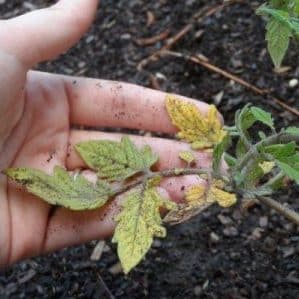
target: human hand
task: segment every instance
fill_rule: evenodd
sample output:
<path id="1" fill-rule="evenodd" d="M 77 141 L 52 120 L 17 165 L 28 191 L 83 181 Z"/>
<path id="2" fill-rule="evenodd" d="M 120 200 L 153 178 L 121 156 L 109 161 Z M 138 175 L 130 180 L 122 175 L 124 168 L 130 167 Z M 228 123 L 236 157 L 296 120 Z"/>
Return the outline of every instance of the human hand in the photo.
<path id="1" fill-rule="evenodd" d="M 92 127 L 126 128 L 167 133 L 174 133 L 175 129 L 171 124 L 164 106 L 165 93 L 129 84 L 93 79 L 76 78 L 33 71 L 29 69 L 39 62 L 51 59 L 65 51 L 81 37 L 91 23 L 97 7 L 97 0 L 62 0 L 52 7 L 32 12 L 10 20 L 0 22 L 0 120 L 0 171 L 9 167 L 31 167 L 51 173 L 55 165 L 60 165 L 71 171 L 83 166 L 83 162 L 73 149 L 73 145 L 83 140 L 98 139 L 120 140 L 120 134 L 73 129 L 73 125 L 82 125 Z M 55 250 L 64 247 L 106 237 L 113 233 L 114 223 L 113 218 L 118 210 L 117 203 L 119 199 L 101 209 L 85 212 L 73 212 L 63 208 L 52 210 L 49 205 L 8 181 L 4 175 L 0 173 L 0 266 L 5 266 L 24 258 Z M 162 169 L 183 166 L 177 154 L 182 150 L 189 149 L 188 145 L 177 141 L 150 137 L 132 136 L 132 140 L 138 145 L 149 144 L 160 157 L 158 168 Z M 160 191 L 175 201 L 183 200 L 184 188 L 200 181 L 194 175 L 185 177 L 166 179 L 162 182 Z M 204 152 L 194 154 L 197 158 L 197 166 L 209 167 L 211 162 L 210 155 Z M 200 110 L 206 112 L 208 105 L 195 101 Z"/>

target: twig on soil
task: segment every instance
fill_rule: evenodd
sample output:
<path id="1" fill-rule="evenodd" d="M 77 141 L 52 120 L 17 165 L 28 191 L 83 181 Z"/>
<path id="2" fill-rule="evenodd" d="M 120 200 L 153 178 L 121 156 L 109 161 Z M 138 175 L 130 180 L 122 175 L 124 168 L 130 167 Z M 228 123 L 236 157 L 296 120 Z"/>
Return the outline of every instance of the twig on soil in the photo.
<path id="1" fill-rule="evenodd" d="M 95 270 L 96 274 L 97 277 L 100 283 L 104 289 L 104 290 L 109 298 L 110 299 L 115 299 L 114 295 L 111 292 L 105 282 L 102 278 L 98 271 Z"/>
<path id="2" fill-rule="evenodd" d="M 157 90 L 161 90 L 161 88 L 157 78 L 152 74 L 149 74 L 149 78 L 151 83 L 151 87 Z"/>
<path id="3" fill-rule="evenodd" d="M 205 18 L 210 16 L 219 11 L 224 7 L 231 4 L 243 2 L 242 0 L 230 0 L 232 1 L 227 1 L 222 4 L 211 7 L 208 5 L 204 6 L 201 10 L 195 13 L 191 18 L 191 22 L 186 25 L 182 28 L 173 36 L 168 39 L 163 47 L 146 58 L 139 62 L 138 66 L 137 64 L 137 69 L 140 71 L 147 65 L 151 62 L 156 60 L 160 57 L 161 53 L 167 50 L 169 50 L 188 33 L 193 29 L 195 23 L 197 23 L 202 22 Z"/>
<path id="4" fill-rule="evenodd" d="M 259 95 L 263 96 L 268 95 L 274 102 L 282 107 L 286 110 L 298 116 L 299 116 L 299 111 L 295 108 L 291 107 L 281 100 L 274 96 L 267 90 L 261 89 L 242 79 L 237 76 L 226 71 L 210 63 L 207 59 L 203 59 L 201 56 L 197 55 L 186 55 L 178 52 L 170 51 L 165 51 L 162 53 L 160 53 L 160 57 L 163 56 L 171 56 L 185 59 L 186 60 L 199 64 L 204 67 L 211 71 L 219 74 L 226 78 L 227 78 L 249 89 Z"/>
<path id="5" fill-rule="evenodd" d="M 142 38 L 136 39 L 136 43 L 140 46 L 149 46 L 154 44 L 167 38 L 170 33 L 170 29 L 168 27 L 167 29 L 163 31 L 157 35 L 150 37 L 146 38 Z"/>

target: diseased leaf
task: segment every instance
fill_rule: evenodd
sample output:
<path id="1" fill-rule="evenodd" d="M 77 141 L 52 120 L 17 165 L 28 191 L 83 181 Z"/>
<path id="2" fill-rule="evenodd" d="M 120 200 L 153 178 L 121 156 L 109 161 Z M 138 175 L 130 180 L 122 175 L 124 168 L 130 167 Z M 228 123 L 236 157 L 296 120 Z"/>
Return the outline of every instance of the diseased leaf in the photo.
<path id="1" fill-rule="evenodd" d="M 194 206 L 200 206 L 206 203 L 206 187 L 202 184 L 198 184 L 200 185 L 196 185 L 189 188 L 188 189 L 186 192 L 185 198 L 188 204 Z"/>
<path id="2" fill-rule="evenodd" d="M 216 202 L 222 207 L 229 207 L 235 204 L 237 200 L 236 195 L 223 190 L 225 186 L 224 182 L 221 180 L 214 180 L 212 184 L 207 189 L 201 184 L 193 186 L 186 191 L 186 200 L 190 206 L 201 206 L 206 204 L 210 204 Z"/>
<path id="3" fill-rule="evenodd" d="M 181 151 L 180 153 L 179 151 L 179 156 L 181 159 L 189 164 L 193 163 L 195 161 L 195 157 L 193 153 L 189 151 Z"/>
<path id="4" fill-rule="evenodd" d="M 275 162 L 271 161 L 264 161 L 258 164 L 261 169 L 262 169 L 263 173 L 263 174 L 267 174 L 271 172 L 275 166 Z"/>
<path id="5" fill-rule="evenodd" d="M 160 214 L 160 208 L 163 207 L 170 210 L 176 207 L 174 203 L 164 199 L 158 193 L 155 188 L 147 188 L 143 190 L 140 188 L 129 192 L 124 201 L 122 210 L 116 218 L 117 225 L 115 231 L 112 242 L 118 243 L 118 255 L 125 273 L 127 273 L 140 262 L 150 248 L 154 237 L 166 237 L 166 231 L 162 224 L 162 220 Z"/>
<path id="6" fill-rule="evenodd" d="M 157 155 L 153 154 L 149 146 L 145 146 L 140 150 L 136 147 L 128 137 L 123 137 L 120 142 L 110 141 L 104 140 L 83 142 L 76 145 L 76 149 L 80 155 L 89 167 L 97 171 L 99 177 L 111 181 L 118 181 L 126 179 L 138 173 L 148 171 L 152 165 L 156 163 L 158 159 Z"/>
<path id="7" fill-rule="evenodd" d="M 221 159 L 224 153 L 229 147 L 231 143 L 231 139 L 229 135 L 227 134 L 220 143 L 217 144 L 213 152 L 213 168 L 214 172 L 218 173 L 220 170 L 221 163 Z"/>
<path id="8" fill-rule="evenodd" d="M 211 148 L 217 143 L 221 142 L 226 133 L 222 128 L 222 125 L 218 117 L 217 112 L 215 106 L 211 105 L 206 117 L 202 115 L 202 114 L 194 104 L 184 101 L 172 95 L 166 95 L 166 107 L 169 115 L 173 124 L 179 129 L 179 133 L 176 135 L 181 139 L 183 139 L 190 143 L 193 149 L 200 149 Z"/>
<path id="9" fill-rule="evenodd" d="M 11 168 L 6 170 L 5 174 L 13 180 L 25 186 L 29 192 L 41 198 L 50 204 L 62 206 L 72 210 L 86 210 L 98 208 L 104 205 L 112 193 L 110 186 L 106 183 L 100 180 L 95 184 L 88 181 L 81 175 L 70 176 L 67 171 L 56 165 L 53 175 L 48 175 L 43 172 L 42 171 L 28 168 Z"/>
<path id="10" fill-rule="evenodd" d="M 274 128 L 274 123 L 271 114 L 267 112 L 260 108 L 254 106 L 250 108 L 250 110 L 256 120 L 259 121 L 268 126 L 271 128 Z"/>
<path id="11" fill-rule="evenodd" d="M 257 187 L 256 186 L 260 180 L 265 174 L 261 166 L 259 165 L 263 162 L 259 159 L 253 162 L 246 166 L 246 169 L 243 169 L 241 173 L 242 179 L 242 185 L 247 189 L 254 189 Z"/>

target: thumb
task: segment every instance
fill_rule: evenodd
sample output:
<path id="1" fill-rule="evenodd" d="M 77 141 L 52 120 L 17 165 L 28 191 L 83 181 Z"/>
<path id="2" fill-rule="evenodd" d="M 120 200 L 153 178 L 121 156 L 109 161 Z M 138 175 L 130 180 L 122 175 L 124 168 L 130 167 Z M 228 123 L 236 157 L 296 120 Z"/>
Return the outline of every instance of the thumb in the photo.
<path id="1" fill-rule="evenodd" d="M 68 49 L 77 42 L 90 26 L 96 11 L 98 0 L 61 0 L 56 4 L 48 8 L 37 10 L 12 19 L 0 22 L 0 50 L 16 56 L 16 58 L 30 67 L 36 63 L 54 58 Z"/>

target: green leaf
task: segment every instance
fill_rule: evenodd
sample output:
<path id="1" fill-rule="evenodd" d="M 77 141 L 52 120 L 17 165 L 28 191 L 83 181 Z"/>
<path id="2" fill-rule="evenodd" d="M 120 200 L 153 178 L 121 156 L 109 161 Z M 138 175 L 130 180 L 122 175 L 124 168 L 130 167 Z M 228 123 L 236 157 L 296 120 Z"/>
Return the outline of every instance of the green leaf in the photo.
<path id="1" fill-rule="evenodd" d="M 97 171 L 100 178 L 104 178 L 110 181 L 118 181 L 126 179 L 138 173 L 145 172 L 149 170 L 157 161 L 158 159 L 157 155 L 153 154 L 149 146 L 145 146 L 140 150 L 136 147 L 128 137 L 123 137 L 120 142 L 109 141 L 105 140 L 97 141 L 89 141 L 77 144 L 76 149 L 80 155 L 89 167 Z"/>
<path id="2" fill-rule="evenodd" d="M 287 3 L 290 1 L 288 0 L 271 0 L 270 3 L 271 7 L 278 9 L 282 9 L 287 8 Z"/>
<path id="3" fill-rule="evenodd" d="M 299 135 L 299 128 L 297 127 L 289 127 L 284 131 L 287 133 L 292 135 L 297 136 Z"/>
<path id="4" fill-rule="evenodd" d="M 221 164 L 221 159 L 224 153 L 229 147 L 231 143 L 231 139 L 229 135 L 230 134 L 227 134 L 220 143 L 218 143 L 214 149 L 213 154 L 213 170 L 217 173 L 219 172 Z"/>
<path id="5" fill-rule="evenodd" d="M 277 161 L 277 164 L 280 168 L 285 174 L 285 175 L 294 180 L 295 180 L 296 183 L 299 184 L 299 168 L 296 169 L 294 168 L 290 165 L 286 163 L 279 161 Z"/>
<path id="6" fill-rule="evenodd" d="M 116 218 L 117 225 L 115 231 L 112 242 L 118 243 L 118 253 L 123 269 L 126 274 L 140 262 L 150 248 L 154 237 L 166 237 L 166 231 L 162 224 L 162 220 L 160 214 L 160 208 L 165 207 L 170 210 L 177 206 L 173 203 L 164 199 L 158 193 L 155 188 L 146 188 L 145 190 L 137 189 L 130 191 L 125 199 L 122 210 Z"/>
<path id="7" fill-rule="evenodd" d="M 275 159 L 280 160 L 282 160 L 289 157 L 290 156 L 295 154 L 296 150 L 296 143 L 294 142 L 289 142 L 291 143 L 283 144 L 277 144 L 268 146 L 263 149 L 264 152 L 272 155 Z"/>
<path id="8" fill-rule="evenodd" d="M 226 163 L 227 163 L 229 167 L 234 167 L 236 165 L 237 161 L 237 159 L 229 154 L 227 153 L 224 154 L 224 159 Z"/>
<path id="9" fill-rule="evenodd" d="M 256 122 L 256 120 L 250 109 L 250 105 L 246 105 L 242 110 L 237 112 L 236 115 L 236 120 L 235 118 L 236 125 L 238 130 L 244 133 L 245 132 Z"/>
<path id="10" fill-rule="evenodd" d="M 291 28 L 287 25 L 278 20 L 273 17 L 269 20 L 269 21 L 266 27 L 267 32 L 266 35 L 266 39 L 268 44 L 267 47 L 275 67 L 280 67 L 280 66 L 289 46 L 289 41 L 292 34 Z"/>
<path id="11" fill-rule="evenodd" d="M 298 16 L 299 14 L 299 0 L 291 0 L 287 1 L 289 2 L 288 8 L 293 12 L 295 16 Z"/>
<path id="12" fill-rule="evenodd" d="M 250 110 L 253 115 L 255 119 L 256 120 L 261 122 L 269 127 L 273 129 L 274 127 L 274 123 L 271 114 L 267 112 L 260 108 L 254 106 L 250 108 Z"/>
<path id="13" fill-rule="evenodd" d="M 259 131 L 258 134 L 261 140 L 267 139 L 266 138 L 267 136 L 266 135 L 263 131 Z"/>
<path id="14" fill-rule="evenodd" d="M 5 174 L 13 180 L 25 186 L 29 192 L 41 198 L 50 204 L 62 206 L 72 210 L 83 210 L 99 208 L 105 204 L 112 192 L 110 186 L 106 183 L 102 181 L 99 181 L 95 184 L 88 181 L 81 175 L 75 175 L 73 176 L 69 175 L 67 171 L 56 165 L 53 175 L 48 175 L 43 172 L 42 171 L 28 168 L 11 168 L 4 171 Z"/>
<path id="15" fill-rule="evenodd" d="M 283 24 L 288 25 L 290 22 L 290 16 L 288 12 L 284 10 L 280 9 L 271 8 L 265 5 L 262 5 L 256 10 L 257 14 L 262 15 L 268 15 L 272 16 L 275 20 L 280 22 Z"/>

